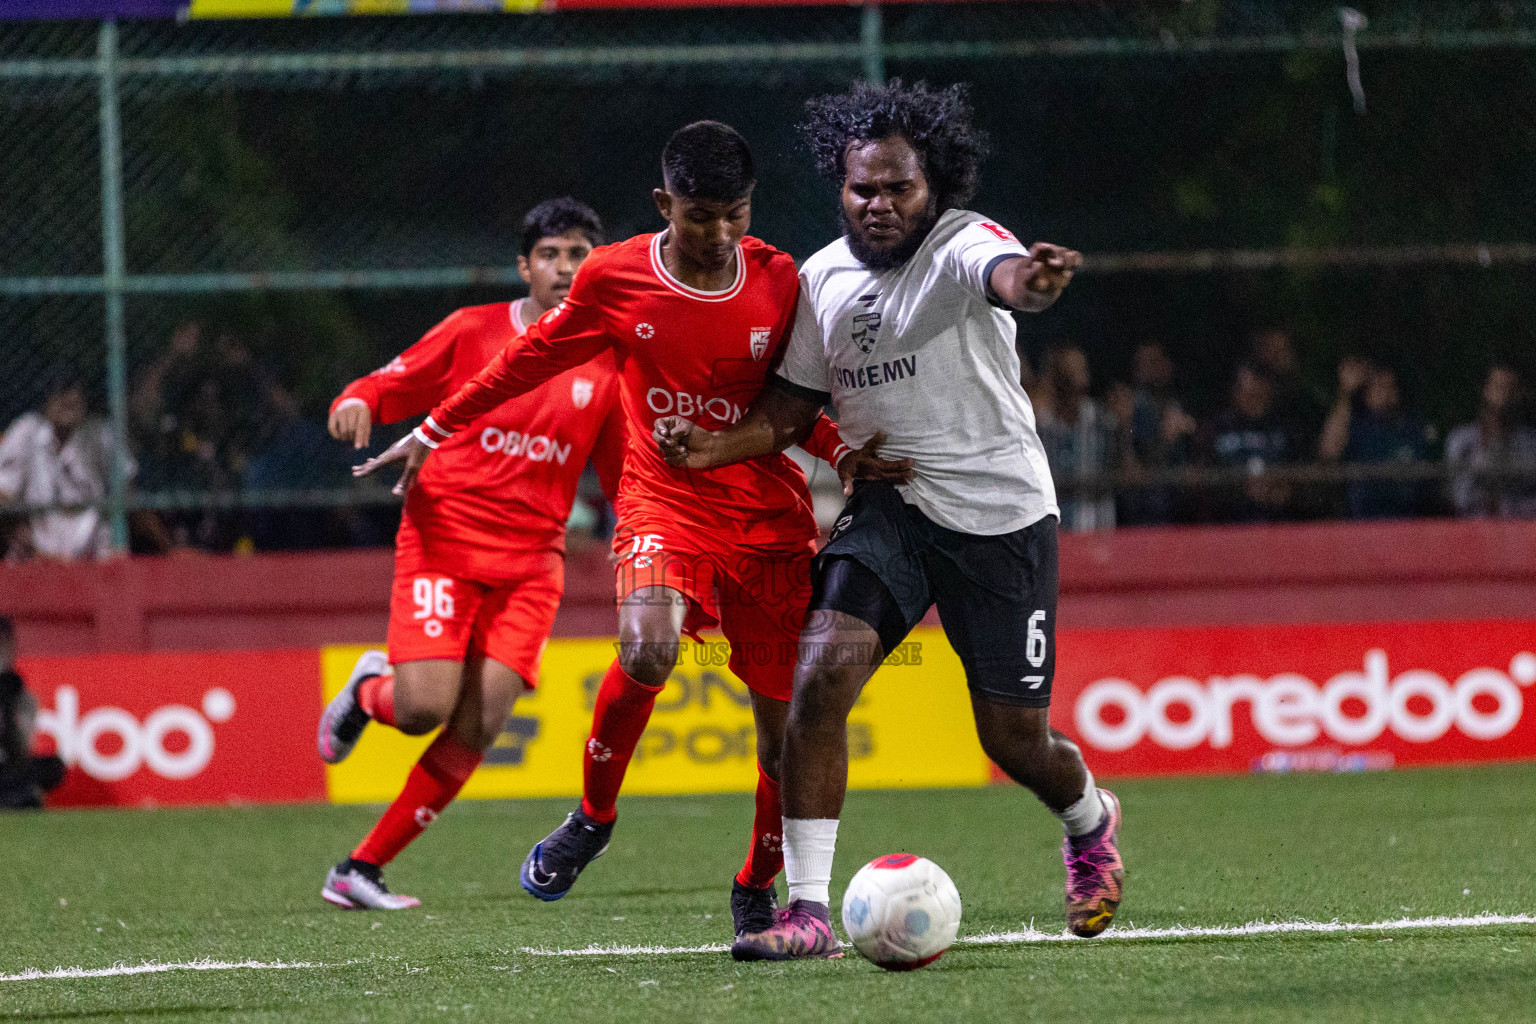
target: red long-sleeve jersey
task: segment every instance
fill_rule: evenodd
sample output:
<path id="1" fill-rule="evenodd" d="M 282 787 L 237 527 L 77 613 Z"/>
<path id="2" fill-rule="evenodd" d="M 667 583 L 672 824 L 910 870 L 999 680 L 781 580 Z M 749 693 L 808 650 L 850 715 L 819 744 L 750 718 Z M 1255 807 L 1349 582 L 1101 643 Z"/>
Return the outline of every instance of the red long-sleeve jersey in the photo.
<path id="1" fill-rule="evenodd" d="M 618 379 L 612 355 L 604 353 L 553 376 L 538 387 L 476 415 L 428 461 L 408 494 L 397 540 L 397 559 L 408 571 L 427 570 L 490 582 L 525 575 L 533 561 L 563 556 L 565 529 L 581 474 L 590 456 L 608 494 L 615 495 L 625 450 L 625 423 L 618 399 Z M 393 422 L 423 413 L 462 386 L 526 330 L 519 317 L 521 301 L 464 308 L 456 311 L 388 365 L 350 384 L 333 403 L 333 410 L 349 402 L 364 402 L 376 422 Z"/>
<path id="2" fill-rule="evenodd" d="M 630 436 L 617 507 L 622 526 L 627 511 L 643 506 L 685 526 L 708 531 L 730 543 L 771 547 L 803 541 L 818 533 L 803 472 L 787 456 L 779 454 L 706 471 L 672 468 L 661 458 L 651 438 L 655 420 L 666 415 L 681 415 L 710 430 L 718 430 L 741 418 L 781 358 L 793 324 L 798 293 L 797 272 L 791 256 L 747 236 L 737 250 L 737 276 L 730 289 L 707 293 L 683 284 L 667 271 L 660 254 L 664 234 L 654 234 L 595 249 L 578 271 L 568 298 L 492 359 L 476 377 L 432 411 L 421 431 L 431 439 L 456 438 L 477 418 L 506 399 L 529 391 L 554 375 L 611 350 L 616 357 Z M 805 448 L 833 465 L 846 451 L 834 424 L 822 416 Z"/>

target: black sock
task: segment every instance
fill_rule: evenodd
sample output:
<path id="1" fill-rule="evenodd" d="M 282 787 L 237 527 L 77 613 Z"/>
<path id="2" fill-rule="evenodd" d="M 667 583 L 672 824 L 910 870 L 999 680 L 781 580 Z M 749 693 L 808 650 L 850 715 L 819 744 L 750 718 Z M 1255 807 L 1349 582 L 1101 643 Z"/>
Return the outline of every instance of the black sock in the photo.
<path id="1" fill-rule="evenodd" d="M 342 863 L 343 870 L 356 871 L 376 883 L 380 881 L 382 872 L 382 866 L 350 857 Z"/>

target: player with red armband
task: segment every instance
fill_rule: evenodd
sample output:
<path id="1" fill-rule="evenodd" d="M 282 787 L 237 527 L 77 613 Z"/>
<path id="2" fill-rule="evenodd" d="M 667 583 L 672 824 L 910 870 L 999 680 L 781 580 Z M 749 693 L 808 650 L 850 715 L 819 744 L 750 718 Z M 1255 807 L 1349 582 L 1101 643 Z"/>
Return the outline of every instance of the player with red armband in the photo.
<path id="1" fill-rule="evenodd" d="M 747 143 L 735 130 L 716 122 L 699 122 L 675 132 L 662 153 L 664 187 L 653 192 L 667 229 L 597 250 L 582 267 L 566 300 L 430 415 L 417 431 L 368 464 L 405 463 L 399 487 L 430 471 L 429 450 L 455 442 L 471 419 L 572 366 L 612 350 L 618 361 L 632 442 L 616 505 L 620 652 L 601 683 L 585 759 L 582 805 L 528 854 L 520 874 L 524 889 L 545 901 L 562 898 L 585 867 L 607 848 L 616 817 L 616 799 L 631 755 L 678 657 L 680 635 L 718 624 L 731 644 L 730 668 L 749 686 L 757 726 L 758 784 L 752 846 L 732 889 L 732 914 L 737 934 L 770 924 L 778 902 L 772 882 L 782 867 L 778 766 L 798 639 L 810 593 L 809 566 L 818 532 L 803 472 L 782 453 L 707 472 L 672 468 L 648 439 L 657 418 L 685 412 L 717 429 L 740 419 L 778 363 L 792 326 L 798 297 L 797 270 L 791 257 L 748 235 L 755 172 Z M 834 425 L 824 417 L 789 441 L 836 466 L 842 478 L 906 479 L 908 464 L 877 460 L 873 444 L 855 452 L 841 442 Z"/>
<path id="2" fill-rule="evenodd" d="M 504 404 L 484 408 L 441 452 L 407 495 L 398 536 L 387 651 L 367 651 L 321 717 L 317 746 L 326 763 L 346 759 L 370 720 L 415 736 L 443 727 L 408 777 L 402 792 L 351 856 L 329 871 L 321 896 L 340 908 L 403 909 L 420 901 L 388 892 L 380 873 L 456 796 L 504 726 L 517 696 L 536 685 L 541 655 L 563 593 L 565 529 L 583 470 L 590 456 L 609 495 L 615 494 L 627 437 L 612 354 L 602 353 Z M 567 197 L 541 203 L 525 217 L 519 270 L 531 289 L 525 300 L 459 309 L 386 367 L 350 384 L 332 406 L 329 431 L 337 438 L 365 448 L 373 425 L 421 415 L 470 379 L 532 323 L 566 298 L 578 267 L 601 240 L 602 224 L 593 210 Z"/>

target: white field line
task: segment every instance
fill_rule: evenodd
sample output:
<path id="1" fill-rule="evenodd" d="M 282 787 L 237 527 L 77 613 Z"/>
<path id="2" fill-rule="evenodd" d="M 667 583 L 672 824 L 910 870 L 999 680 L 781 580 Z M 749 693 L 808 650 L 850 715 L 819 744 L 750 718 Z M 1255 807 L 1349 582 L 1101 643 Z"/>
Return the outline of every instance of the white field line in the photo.
<path id="1" fill-rule="evenodd" d="M 1094 940 L 1081 939 L 1065 931 L 1047 932 L 1031 928 L 1018 931 L 976 934 L 959 938 L 954 945 L 1028 945 L 1067 942 L 1182 940 L 1214 938 L 1239 938 L 1283 934 L 1322 934 L 1364 932 L 1368 933 L 1428 929 L 1462 929 L 1503 925 L 1536 924 L 1536 914 L 1502 915 L 1485 913 L 1471 916 L 1439 916 L 1397 919 L 1366 923 L 1332 921 L 1328 922 L 1299 920 L 1202 927 L 1113 928 Z M 574 949 L 554 950 L 525 948 L 520 951 L 530 955 L 555 957 L 698 954 L 723 952 L 729 949 L 726 944 L 710 944 L 690 947 L 668 947 L 648 945 L 595 945 Z"/>
<path id="2" fill-rule="evenodd" d="M 1172 940 L 1218 938 L 1239 938 L 1282 934 L 1326 934 L 1364 932 L 1368 933 L 1426 929 L 1461 929 L 1503 925 L 1536 924 L 1536 914 L 1503 915 L 1484 913 L 1470 916 L 1437 916 L 1396 919 L 1365 923 L 1332 921 L 1328 922 L 1300 920 L 1269 922 L 1258 921 L 1240 925 L 1193 927 L 1174 926 L 1165 928 L 1113 928 L 1094 940 L 1082 940 L 1066 932 L 1050 933 L 1030 928 L 1026 930 L 961 937 L 956 944 L 1031 944 L 1068 941 L 1144 940 Z"/>
<path id="3" fill-rule="evenodd" d="M 136 965 L 116 964 L 108 968 L 89 969 L 78 967 L 60 967 L 49 970 L 33 969 L 10 975 L 0 975 L 0 982 L 58 979 L 84 979 L 161 973 L 177 971 L 218 971 L 242 969 L 274 970 L 320 968 L 329 965 L 312 962 L 274 962 L 244 961 L 232 962 L 204 959 L 170 963 L 144 962 Z"/>
<path id="4" fill-rule="evenodd" d="M 1485 913 L 1471 916 L 1438 916 L 1397 919 L 1366 923 L 1298 920 L 1201 927 L 1113 928 L 1094 940 L 1083 940 L 1064 932 L 1047 932 L 1030 928 L 1018 931 L 978 934 L 959 938 L 955 945 L 1035 945 L 1048 943 L 1249 938 L 1259 936 L 1297 934 L 1375 933 L 1413 930 L 1466 929 L 1507 925 L 1536 925 L 1536 914 L 1504 915 Z M 217 961 L 206 959 L 167 963 L 148 962 L 135 965 L 117 964 L 109 968 L 61 967 L 46 971 L 35 969 L 0 977 L 0 982 L 101 978 L 182 971 L 312 969 L 338 965 L 310 962 Z M 619 956 L 648 956 L 723 953 L 730 948 L 724 943 L 682 947 L 647 945 L 591 945 L 581 948 L 554 950 L 525 947 L 519 951 L 527 955 L 552 957 Z"/>

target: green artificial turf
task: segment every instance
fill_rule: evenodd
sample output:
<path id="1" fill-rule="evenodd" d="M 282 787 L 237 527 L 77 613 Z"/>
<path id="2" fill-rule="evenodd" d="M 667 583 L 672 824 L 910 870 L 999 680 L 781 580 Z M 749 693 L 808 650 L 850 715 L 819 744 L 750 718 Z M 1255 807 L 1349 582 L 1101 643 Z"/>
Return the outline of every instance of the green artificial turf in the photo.
<path id="1" fill-rule="evenodd" d="M 370 826 L 378 808 L 309 807 L 54 813 L 0 817 L 0 971 L 198 960 L 312 962 L 322 967 L 0 982 L 0 1020 L 475 1021 L 709 1021 L 1355 1021 L 1536 1020 L 1536 925 L 1397 932 L 958 946 L 930 969 L 889 975 L 861 960 L 738 966 L 723 952 L 539 957 L 526 952 L 618 944 L 682 947 L 729 942 L 728 887 L 748 839 L 750 796 L 625 799 L 613 848 L 562 902 L 542 905 L 518 889 L 517 865 L 530 844 L 561 820 L 567 801 L 457 804 L 388 871 L 391 886 L 424 899 L 422 909 L 391 914 L 335 912 L 317 896 L 324 872 Z M 1122 845 L 1130 875 L 1120 924 L 1161 928 L 1296 919 L 1366 922 L 1409 916 L 1536 913 L 1536 764 L 1472 770 L 1128 782 L 1115 785 L 1127 811 Z M 867 858 L 904 849 L 930 856 L 952 873 L 966 905 L 962 936 L 1024 927 L 1059 931 L 1063 921 L 1058 827 L 1025 792 L 1002 788 L 852 794 L 845 814 L 836 877 L 840 885 Z"/>

